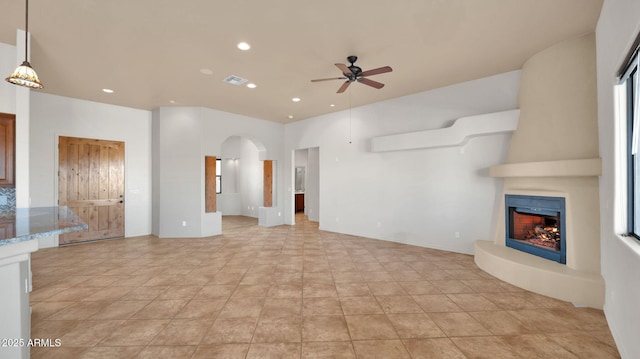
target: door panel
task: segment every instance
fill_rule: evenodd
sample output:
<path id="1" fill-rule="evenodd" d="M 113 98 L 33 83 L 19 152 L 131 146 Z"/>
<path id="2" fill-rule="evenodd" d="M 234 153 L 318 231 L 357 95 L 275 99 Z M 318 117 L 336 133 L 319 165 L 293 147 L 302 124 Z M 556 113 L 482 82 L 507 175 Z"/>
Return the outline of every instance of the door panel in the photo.
<path id="1" fill-rule="evenodd" d="M 59 205 L 67 206 L 83 220 L 90 227 L 86 230 L 60 235 L 60 244 L 66 244 L 87 241 L 120 237 L 124 236 L 124 142 L 66 137 L 59 137 Z"/>
<path id="2" fill-rule="evenodd" d="M 14 166 L 15 160 L 15 115 L 0 113 L 0 187 L 15 187 L 15 182 Z"/>

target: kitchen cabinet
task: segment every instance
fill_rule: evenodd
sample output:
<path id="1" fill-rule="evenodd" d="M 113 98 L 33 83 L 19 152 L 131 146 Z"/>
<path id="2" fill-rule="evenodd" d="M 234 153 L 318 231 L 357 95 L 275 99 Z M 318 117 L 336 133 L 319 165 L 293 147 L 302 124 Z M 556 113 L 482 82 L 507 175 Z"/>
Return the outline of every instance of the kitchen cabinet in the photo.
<path id="1" fill-rule="evenodd" d="M 304 210 L 304 193 L 296 193 L 295 196 L 295 212 L 303 212 Z"/>
<path id="2" fill-rule="evenodd" d="M 15 115 L 5 114 L 0 114 L 0 187 L 15 187 Z"/>

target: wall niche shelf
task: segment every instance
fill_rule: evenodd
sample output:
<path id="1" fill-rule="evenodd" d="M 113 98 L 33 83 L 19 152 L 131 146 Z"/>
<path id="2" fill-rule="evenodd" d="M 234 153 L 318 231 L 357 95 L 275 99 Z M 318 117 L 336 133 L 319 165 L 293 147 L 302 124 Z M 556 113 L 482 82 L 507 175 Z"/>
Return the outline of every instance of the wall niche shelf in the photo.
<path id="1" fill-rule="evenodd" d="M 463 145 L 471 138 L 480 136 L 511 132 L 516 131 L 520 110 L 505 111 L 468 117 L 463 117 L 456 120 L 452 126 L 444 128 L 393 135 L 375 137 L 371 139 L 371 152 L 382 152 L 459 146 Z"/>

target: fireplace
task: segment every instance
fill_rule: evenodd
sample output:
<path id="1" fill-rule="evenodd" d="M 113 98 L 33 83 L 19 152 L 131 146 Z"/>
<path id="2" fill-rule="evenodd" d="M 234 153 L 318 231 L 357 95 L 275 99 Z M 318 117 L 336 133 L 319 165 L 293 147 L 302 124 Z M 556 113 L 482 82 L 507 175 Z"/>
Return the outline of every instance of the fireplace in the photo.
<path id="1" fill-rule="evenodd" d="M 506 194 L 505 198 L 506 226 L 506 246 L 566 265 L 565 204 L 565 198 L 559 197 L 513 195 Z"/>

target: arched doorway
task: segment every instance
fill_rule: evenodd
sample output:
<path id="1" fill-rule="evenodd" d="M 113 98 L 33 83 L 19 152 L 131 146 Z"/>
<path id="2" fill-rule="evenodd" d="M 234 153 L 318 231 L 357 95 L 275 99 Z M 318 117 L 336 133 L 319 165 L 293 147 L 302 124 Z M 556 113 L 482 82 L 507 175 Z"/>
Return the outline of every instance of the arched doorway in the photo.
<path id="1" fill-rule="evenodd" d="M 260 225 L 267 225 L 279 224 L 277 217 L 281 217 L 281 213 L 277 210 L 276 179 L 276 161 L 270 159 L 266 149 L 262 142 L 250 136 L 240 135 L 229 136 L 222 144 L 219 161 L 220 169 L 220 191 L 217 195 L 217 210 L 224 216 L 239 216 L 257 219 Z"/>

